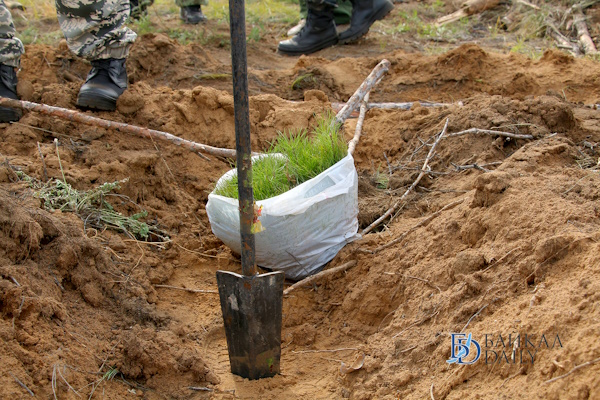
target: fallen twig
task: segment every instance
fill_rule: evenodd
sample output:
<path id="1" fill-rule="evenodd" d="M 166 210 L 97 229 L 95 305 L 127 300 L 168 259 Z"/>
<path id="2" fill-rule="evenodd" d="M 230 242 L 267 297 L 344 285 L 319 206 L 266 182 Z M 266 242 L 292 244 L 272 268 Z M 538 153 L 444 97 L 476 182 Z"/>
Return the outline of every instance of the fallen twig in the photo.
<path id="1" fill-rule="evenodd" d="M 9 373 L 21 387 L 25 389 L 32 397 L 35 397 L 35 394 L 22 382 L 14 375 L 10 372 Z"/>
<path id="2" fill-rule="evenodd" d="M 476 163 L 463 165 L 458 165 L 454 163 L 451 163 L 455 168 L 458 171 L 462 171 L 470 169 L 477 169 L 486 172 L 487 172 L 491 171 L 484 167 L 490 166 L 494 166 L 502 164 L 502 162 L 491 162 L 493 163 L 488 163 L 480 165 Z"/>
<path id="3" fill-rule="evenodd" d="M 586 22 L 586 19 L 580 7 L 574 13 L 573 19 L 573 23 L 576 29 L 578 38 L 580 42 L 585 54 L 593 54 L 597 53 L 596 47 L 593 41 L 590 36 Z"/>
<path id="4" fill-rule="evenodd" d="M 408 230 L 403 233 L 397 238 L 379 247 L 372 251 L 372 254 L 378 253 L 383 250 L 398 243 L 404 239 L 408 234 L 414 231 L 420 227 L 428 223 L 435 218 L 448 209 L 452 208 L 457 205 L 463 202 L 465 198 L 463 198 L 446 205 L 441 209 L 432 214 L 415 225 Z"/>
<path id="5" fill-rule="evenodd" d="M 438 311 L 436 306 L 436 310 L 432 313 L 419 320 L 414 322 L 408 326 L 398 333 L 392 336 L 392 339 L 394 339 L 410 329 L 411 328 L 424 322 L 432 318 L 438 314 L 440 312 Z"/>
<path id="6" fill-rule="evenodd" d="M 63 108 L 57 107 L 25 101 L 16 100 L 3 97 L 0 97 L 0 105 L 6 107 L 34 111 L 44 114 L 61 118 L 66 120 L 104 128 L 136 135 L 147 138 L 153 138 L 161 140 L 165 140 L 194 152 L 203 152 L 217 156 L 232 158 L 236 157 L 236 151 L 232 149 L 219 148 L 187 140 L 165 132 L 103 119 L 95 117 L 79 112 Z"/>
<path id="7" fill-rule="evenodd" d="M 451 14 L 438 18 L 435 24 L 437 26 L 441 26 L 453 22 L 457 21 L 465 17 L 482 12 L 488 9 L 493 8 L 499 4 L 502 0 L 467 0 L 461 4 L 461 8 L 457 11 Z"/>
<path id="8" fill-rule="evenodd" d="M 567 49 L 573 56 L 577 57 L 581 56 L 581 52 L 579 48 L 576 44 L 571 43 L 568 38 L 565 37 L 554 24 L 553 22 L 547 19 L 545 23 L 547 27 L 546 31 L 548 35 L 552 37 L 556 41 L 560 47 Z"/>
<path id="9" fill-rule="evenodd" d="M 426 279 L 421 278 L 409 275 L 403 275 L 407 278 L 414 279 L 419 281 L 424 282 L 431 286 L 439 291 L 439 293 L 442 293 L 441 289 L 430 281 Z"/>
<path id="10" fill-rule="evenodd" d="M 430 388 L 430 394 L 431 400 L 435 400 L 434 393 L 434 384 L 433 382 Z"/>
<path id="11" fill-rule="evenodd" d="M 589 361 L 574 367 L 568 372 L 564 374 L 546 381 L 545 380 L 545 384 L 548 384 L 564 378 L 570 375 L 576 371 L 587 366 L 593 365 L 594 364 L 600 362 L 600 358 L 596 358 L 596 359 Z"/>
<path id="12" fill-rule="evenodd" d="M 366 105 L 369 99 L 370 93 L 367 93 L 364 98 L 361 104 L 359 117 L 356 126 L 355 133 L 353 139 L 349 142 L 348 149 L 348 154 L 352 155 L 359 140 L 362 133 L 362 129 L 367 110 L 367 106 Z"/>
<path id="13" fill-rule="evenodd" d="M 335 121 L 340 124 L 343 124 L 344 122 L 363 100 L 365 96 L 378 82 L 384 73 L 388 71 L 391 64 L 387 59 L 383 59 L 372 71 L 350 98 L 346 104 L 336 115 Z"/>
<path id="14" fill-rule="evenodd" d="M 472 320 L 480 314 L 489 304 L 486 304 L 477 311 L 467 322 L 465 326 L 461 329 L 460 333 L 461 333 L 465 330 Z"/>
<path id="15" fill-rule="evenodd" d="M 454 103 L 445 103 L 425 102 L 421 102 L 415 101 L 417 102 L 380 102 L 382 103 L 374 102 L 371 103 L 367 102 L 367 110 L 374 109 L 397 110 L 410 110 L 414 106 L 418 104 L 422 107 L 431 108 L 448 106 L 455 105 L 462 105 L 462 102 Z M 332 109 L 336 112 L 339 112 L 345 105 L 345 103 L 333 102 L 331 104 Z"/>
<path id="16" fill-rule="evenodd" d="M 397 202 L 380 217 L 370 225 L 361 232 L 362 236 L 366 234 L 376 227 L 384 220 L 393 213 L 394 213 L 397 208 L 405 197 L 413 190 L 427 172 L 428 170 L 428 164 L 432 157 L 433 157 L 434 151 L 437 145 L 444 136 L 446 132 L 449 120 L 447 118 L 444 127 L 434 142 L 426 158 L 424 163 L 418 176 L 411 186 L 407 189 Z"/>
<path id="17" fill-rule="evenodd" d="M 283 294 L 288 295 L 292 291 L 300 287 L 305 286 L 317 280 L 327 276 L 332 275 L 338 272 L 347 270 L 357 264 L 357 260 L 353 260 L 348 262 L 337 267 L 322 271 L 314 275 L 308 277 L 302 280 L 297 282 L 291 286 L 284 290 Z"/>
<path id="18" fill-rule="evenodd" d="M 515 134 L 510 132 L 506 132 L 491 130 L 475 128 L 471 128 L 466 130 L 450 134 L 445 137 L 448 138 L 470 134 L 487 134 L 491 135 L 507 137 L 517 139 L 534 139 L 533 135 Z"/>
<path id="19" fill-rule="evenodd" d="M 293 351 L 291 352 L 295 354 L 315 353 L 323 353 L 323 352 L 327 353 L 344 351 L 348 351 L 353 350 L 351 351 L 356 351 L 359 349 L 355 348 L 338 348 L 340 349 L 335 349 L 315 350 Z"/>
<path id="20" fill-rule="evenodd" d="M 214 290 L 207 290 L 193 289 L 168 285 L 159 284 L 155 284 L 154 287 L 161 288 L 165 288 L 179 290 L 185 291 L 193 293 L 218 293 L 218 291 Z"/>

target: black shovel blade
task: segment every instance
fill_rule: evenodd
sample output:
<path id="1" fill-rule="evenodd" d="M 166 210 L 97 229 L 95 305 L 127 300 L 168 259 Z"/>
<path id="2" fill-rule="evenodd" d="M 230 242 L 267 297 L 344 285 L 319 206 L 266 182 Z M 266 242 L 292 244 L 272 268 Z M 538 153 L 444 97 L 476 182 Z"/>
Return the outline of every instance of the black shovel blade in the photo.
<path id="1" fill-rule="evenodd" d="M 217 281 L 226 334 L 231 368 L 232 373 L 244 378 L 255 379 L 274 376 L 280 372 L 282 307 L 284 275 L 283 271 L 251 276 L 246 276 L 226 271 L 217 271 Z"/>

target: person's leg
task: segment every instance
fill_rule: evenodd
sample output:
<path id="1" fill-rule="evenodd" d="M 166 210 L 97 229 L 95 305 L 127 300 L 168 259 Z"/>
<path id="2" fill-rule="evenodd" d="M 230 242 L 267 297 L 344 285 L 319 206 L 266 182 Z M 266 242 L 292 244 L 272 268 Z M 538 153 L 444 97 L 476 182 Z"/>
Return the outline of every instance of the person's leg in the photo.
<path id="1" fill-rule="evenodd" d="M 197 24 L 203 22 L 207 19 L 203 13 L 200 6 L 209 4 L 207 0 L 176 0 L 176 4 L 181 8 L 180 16 L 184 23 L 191 24 Z"/>
<path id="2" fill-rule="evenodd" d="M 347 24 L 351 21 L 352 11 L 352 2 L 349 0 L 339 0 L 338 5 L 334 10 L 334 18 L 336 25 L 342 25 Z"/>
<path id="3" fill-rule="evenodd" d="M 299 33 L 301 29 L 305 26 L 307 14 L 307 7 L 306 0 L 299 0 L 300 10 L 300 19 L 298 23 L 287 31 L 287 36 L 291 37 L 294 36 Z"/>
<path id="4" fill-rule="evenodd" d="M 125 68 L 125 61 L 131 47 L 137 35 L 125 25 L 130 13 L 130 0 L 104 0 L 86 1 L 56 0 L 58 20 L 70 50 L 77 55 L 91 61 L 92 67 L 85 83 L 80 89 L 77 101 L 77 106 L 105 110 L 114 110 L 118 98 L 127 87 L 127 74 Z"/>
<path id="5" fill-rule="evenodd" d="M 17 78 L 15 69 L 20 67 L 20 58 L 24 51 L 23 43 L 15 36 L 16 32 L 11 15 L 3 0 L 0 0 L 0 96 L 13 99 L 19 99 L 16 92 Z M 19 120 L 23 111 L 0 107 L 0 122 L 7 122 Z"/>
<path id="6" fill-rule="evenodd" d="M 134 20 L 138 20 L 143 17 L 147 15 L 148 11 L 146 9 L 154 3 L 154 0 L 130 0 L 130 18 Z"/>
<path id="7" fill-rule="evenodd" d="M 336 0 L 307 0 L 308 12 L 306 24 L 298 34 L 292 38 L 279 43 L 278 47 L 278 51 L 284 54 L 293 55 L 309 54 L 330 46 L 334 45 L 339 41 L 333 14 L 333 10 L 337 5 Z"/>
<path id="8" fill-rule="evenodd" d="M 389 0 L 352 0 L 352 5 L 353 7 L 350 28 L 345 31 L 340 33 L 339 37 L 340 43 L 350 43 L 357 40 L 363 36 L 369 31 L 370 27 L 375 21 L 383 19 L 394 7 L 393 3 Z"/>

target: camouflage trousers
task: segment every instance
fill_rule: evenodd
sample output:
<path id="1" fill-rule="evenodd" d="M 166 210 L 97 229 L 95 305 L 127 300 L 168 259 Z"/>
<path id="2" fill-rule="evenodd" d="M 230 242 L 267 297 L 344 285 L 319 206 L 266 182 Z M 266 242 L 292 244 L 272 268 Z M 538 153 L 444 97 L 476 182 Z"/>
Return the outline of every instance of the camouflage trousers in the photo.
<path id="1" fill-rule="evenodd" d="M 127 57 L 129 50 L 137 35 L 125 25 L 130 13 L 130 0 L 56 0 L 57 17 L 70 50 L 78 56 L 91 60 L 114 58 L 118 59 Z"/>
<path id="2" fill-rule="evenodd" d="M 0 0 L 0 63 L 18 68 L 20 64 L 20 57 L 24 52 L 24 48 L 22 43 L 15 35 L 16 33 L 11 14 L 9 10 L 6 6 L 3 0 Z"/>
<path id="3" fill-rule="evenodd" d="M 129 0 L 56 0 L 57 15 L 62 30 L 71 51 L 81 57 L 91 60 L 111 58 L 126 58 L 130 47 L 135 40 L 136 34 L 124 25 L 129 15 Z M 19 39 L 15 37 L 16 32 L 11 15 L 3 0 L 0 0 L 0 63 L 16 67 L 20 65 L 20 57 L 24 52 L 23 45 Z"/>
<path id="4" fill-rule="evenodd" d="M 132 2 L 132 6 L 131 15 L 140 15 L 145 9 L 153 4 L 155 0 L 138 0 Z M 207 5 L 209 0 L 175 0 L 176 5 L 180 7 L 198 5 Z"/>
<path id="5" fill-rule="evenodd" d="M 341 25 L 350 23 L 352 12 L 352 2 L 349 0 L 340 0 L 336 2 L 338 6 L 334 8 L 334 20 L 337 25 Z M 308 6 L 306 0 L 300 0 L 300 12 L 301 18 L 306 19 L 307 15 L 307 10 Z"/>

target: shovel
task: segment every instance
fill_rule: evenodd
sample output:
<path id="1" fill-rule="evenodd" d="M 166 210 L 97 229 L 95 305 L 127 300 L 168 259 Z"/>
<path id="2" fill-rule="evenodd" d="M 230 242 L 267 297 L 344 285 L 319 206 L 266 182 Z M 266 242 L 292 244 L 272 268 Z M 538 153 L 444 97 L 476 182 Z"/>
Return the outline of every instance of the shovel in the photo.
<path id="1" fill-rule="evenodd" d="M 227 340 L 231 372 L 244 378 L 255 379 L 274 376 L 280 372 L 282 309 L 284 273 L 280 271 L 258 275 L 255 263 L 255 242 L 252 228 L 254 213 L 248 91 L 245 22 L 245 2 L 241 0 L 229 0 L 235 127 L 240 219 L 242 275 L 227 271 L 217 271 L 216 275 Z"/>

